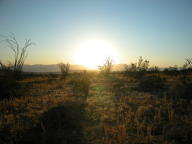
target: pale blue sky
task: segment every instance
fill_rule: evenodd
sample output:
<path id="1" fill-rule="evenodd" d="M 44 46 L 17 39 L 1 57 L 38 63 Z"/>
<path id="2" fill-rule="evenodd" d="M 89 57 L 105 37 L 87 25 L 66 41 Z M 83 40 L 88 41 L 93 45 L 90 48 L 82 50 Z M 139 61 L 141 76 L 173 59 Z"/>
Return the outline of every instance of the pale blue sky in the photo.
<path id="1" fill-rule="evenodd" d="M 149 59 L 151 63 L 161 66 L 167 66 L 176 64 L 180 65 L 184 63 L 185 58 L 192 57 L 192 0 L 0 0 L 0 34 L 6 35 L 13 32 L 21 43 L 25 38 L 29 38 L 37 44 L 30 48 L 27 60 L 26 61 L 27 64 L 53 64 L 62 61 L 68 61 L 73 63 L 72 59 L 74 50 L 83 40 L 90 39 L 99 39 L 111 42 L 117 51 L 119 59 L 118 63 L 129 63 L 137 60 L 139 56 Z M 6 62 L 11 56 L 10 51 L 1 44 L 0 45 L 0 59 Z"/>

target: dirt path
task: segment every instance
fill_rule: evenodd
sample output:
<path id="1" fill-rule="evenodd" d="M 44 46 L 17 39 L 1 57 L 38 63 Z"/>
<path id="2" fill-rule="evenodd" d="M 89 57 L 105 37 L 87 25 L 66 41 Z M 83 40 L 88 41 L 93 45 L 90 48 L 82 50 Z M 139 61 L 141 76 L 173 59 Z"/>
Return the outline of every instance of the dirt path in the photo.
<path id="1" fill-rule="evenodd" d="M 87 125 L 85 131 L 87 135 L 89 144 L 90 143 L 103 143 L 103 141 L 105 134 L 105 127 L 109 125 L 113 125 L 116 121 L 116 115 L 115 104 L 113 95 L 112 90 L 112 85 L 110 79 L 111 78 L 103 77 L 98 77 L 100 78 L 95 78 L 92 83 L 90 89 L 89 96 L 87 99 L 87 104 L 86 111 L 89 117 L 89 121 L 87 121 Z"/>
<path id="2" fill-rule="evenodd" d="M 105 143 L 106 131 L 105 132 L 106 127 L 115 124 L 116 120 L 116 112 L 115 108 L 114 95 L 112 91 L 112 85 L 110 77 L 95 76 L 92 80 L 90 88 L 89 95 L 86 100 L 82 97 L 79 98 L 73 95 L 73 92 L 70 86 L 72 85 L 65 84 L 61 81 L 45 82 L 37 83 L 33 83 L 28 91 L 27 96 L 14 99 L 13 101 L 8 101 L 3 103 L 4 106 L 0 108 L 4 113 L 4 125 L 10 126 L 12 131 L 21 131 L 25 130 L 24 134 L 21 139 L 17 136 L 12 133 L 13 137 L 17 137 L 19 143 L 44 143 L 48 142 L 57 143 L 72 143 L 85 144 L 83 143 L 92 144 L 100 144 Z M 23 120 L 21 125 L 19 121 Z"/>

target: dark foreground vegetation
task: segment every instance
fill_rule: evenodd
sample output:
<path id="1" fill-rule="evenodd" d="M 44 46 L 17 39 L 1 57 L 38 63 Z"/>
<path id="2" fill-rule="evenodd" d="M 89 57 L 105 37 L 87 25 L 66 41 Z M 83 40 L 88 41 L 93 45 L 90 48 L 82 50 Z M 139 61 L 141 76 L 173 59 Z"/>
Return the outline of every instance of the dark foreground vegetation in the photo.
<path id="1" fill-rule="evenodd" d="M 170 67 L 161 72 L 157 67 L 149 67 L 149 62 L 140 58 L 138 62 L 127 66 L 123 72 L 111 72 L 111 60 L 106 63 L 104 67 L 101 67 L 101 72 L 89 72 L 69 73 L 69 64 L 60 64 L 61 74 L 38 74 L 20 73 L 18 77 L 12 69 L 5 69 L 1 66 L 0 73 L 0 142 L 2 144 L 67 144 L 144 144 L 188 144 L 192 143 L 192 81 L 191 60 L 187 61 L 183 68 Z"/>

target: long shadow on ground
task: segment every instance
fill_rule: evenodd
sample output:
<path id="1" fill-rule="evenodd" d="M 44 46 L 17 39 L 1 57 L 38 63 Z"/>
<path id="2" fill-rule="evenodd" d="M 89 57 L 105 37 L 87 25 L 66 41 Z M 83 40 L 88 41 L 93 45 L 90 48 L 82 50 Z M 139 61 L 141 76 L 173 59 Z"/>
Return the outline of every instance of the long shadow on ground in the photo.
<path id="1" fill-rule="evenodd" d="M 82 103 L 72 102 L 68 102 L 70 103 L 66 103 L 61 106 L 55 107 L 46 112 L 41 116 L 39 124 L 35 127 L 28 131 L 26 133 L 23 138 L 19 141 L 19 144 L 25 144 L 23 143 L 32 144 L 79 144 L 83 144 L 87 143 L 83 135 L 82 124 L 85 119 L 85 115 L 84 106 Z"/>

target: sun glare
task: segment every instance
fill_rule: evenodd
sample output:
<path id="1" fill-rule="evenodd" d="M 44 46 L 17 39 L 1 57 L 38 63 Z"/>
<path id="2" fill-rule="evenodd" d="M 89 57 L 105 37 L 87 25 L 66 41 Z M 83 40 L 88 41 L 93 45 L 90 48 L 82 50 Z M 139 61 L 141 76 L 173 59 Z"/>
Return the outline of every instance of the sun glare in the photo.
<path id="1" fill-rule="evenodd" d="M 75 50 L 74 55 L 74 63 L 86 66 L 88 68 L 93 69 L 97 69 L 98 66 L 103 64 L 105 58 L 109 56 L 112 57 L 115 62 L 117 62 L 117 60 L 116 53 L 114 49 L 110 43 L 103 40 L 89 40 L 82 42 L 79 47 Z"/>

